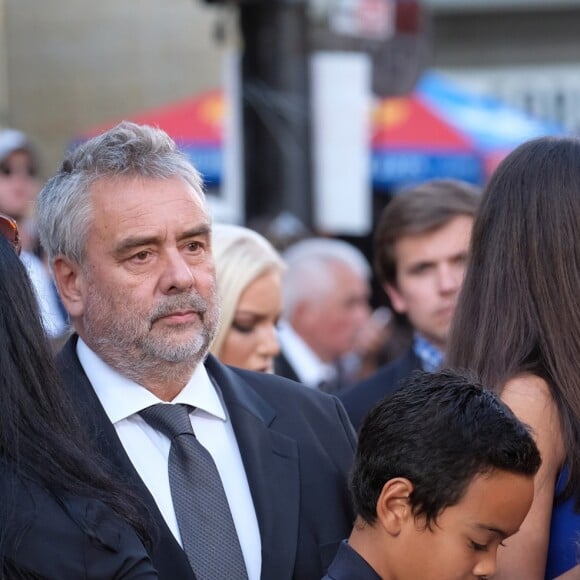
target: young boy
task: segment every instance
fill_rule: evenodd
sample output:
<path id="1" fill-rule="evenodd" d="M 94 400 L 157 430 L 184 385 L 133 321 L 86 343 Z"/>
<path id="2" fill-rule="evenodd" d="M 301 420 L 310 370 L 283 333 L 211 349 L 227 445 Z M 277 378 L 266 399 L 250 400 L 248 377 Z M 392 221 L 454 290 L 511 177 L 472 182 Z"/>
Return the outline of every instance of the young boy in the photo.
<path id="1" fill-rule="evenodd" d="M 326 575 L 325 580 L 452 580 L 486 578 L 495 573 L 497 549 L 506 538 L 517 532 L 530 507 L 534 491 L 533 478 L 541 463 L 539 452 L 528 430 L 492 392 L 485 389 L 466 374 L 447 370 L 436 373 L 417 371 L 408 378 L 402 388 L 371 411 L 362 425 L 351 481 L 351 489 L 357 516 L 350 538 L 342 544 Z"/>

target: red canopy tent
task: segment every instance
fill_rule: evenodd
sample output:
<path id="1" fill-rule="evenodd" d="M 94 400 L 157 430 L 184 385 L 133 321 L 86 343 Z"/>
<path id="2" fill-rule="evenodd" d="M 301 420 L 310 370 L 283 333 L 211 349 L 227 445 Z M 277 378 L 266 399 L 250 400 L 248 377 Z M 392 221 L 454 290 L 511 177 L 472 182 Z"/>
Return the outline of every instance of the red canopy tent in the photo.
<path id="1" fill-rule="evenodd" d="M 129 116 L 128 119 L 136 123 L 150 125 L 161 128 L 177 141 L 186 143 L 221 146 L 223 113 L 225 103 L 221 91 L 215 90 Z M 111 128 L 120 120 L 104 123 L 91 128 L 80 136 L 79 140 L 83 140 L 98 134 Z"/>
<path id="2" fill-rule="evenodd" d="M 373 184 L 379 188 L 396 189 L 422 180 L 440 177 L 452 177 L 481 184 L 505 155 L 521 142 L 540 135 L 561 133 L 562 129 L 552 124 L 540 122 L 494 99 L 465 91 L 437 74 L 430 72 L 423 76 L 414 92 L 406 97 L 383 99 L 377 103 L 373 113 L 371 148 Z M 129 120 L 158 127 L 166 131 L 189 156 L 209 184 L 220 183 L 222 172 L 222 141 L 225 100 L 220 90 L 214 90 L 180 101 L 129 116 Z M 115 125 L 116 121 L 95 126 L 74 140 L 82 141 Z"/>

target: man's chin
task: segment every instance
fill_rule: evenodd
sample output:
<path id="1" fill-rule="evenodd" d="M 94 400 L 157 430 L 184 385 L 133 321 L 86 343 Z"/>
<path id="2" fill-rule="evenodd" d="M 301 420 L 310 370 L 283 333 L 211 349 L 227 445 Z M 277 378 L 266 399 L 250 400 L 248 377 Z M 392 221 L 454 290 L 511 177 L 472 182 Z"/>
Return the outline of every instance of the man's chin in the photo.
<path id="1" fill-rule="evenodd" d="M 170 340 L 150 340 L 143 344 L 143 350 L 151 356 L 160 360 L 172 363 L 193 362 L 199 362 L 206 354 L 209 347 L 209 341 L 203 336 L 198 333 L 193 336 L 183 337 L 183 340 L 178 340 L 174 333 Z"/>

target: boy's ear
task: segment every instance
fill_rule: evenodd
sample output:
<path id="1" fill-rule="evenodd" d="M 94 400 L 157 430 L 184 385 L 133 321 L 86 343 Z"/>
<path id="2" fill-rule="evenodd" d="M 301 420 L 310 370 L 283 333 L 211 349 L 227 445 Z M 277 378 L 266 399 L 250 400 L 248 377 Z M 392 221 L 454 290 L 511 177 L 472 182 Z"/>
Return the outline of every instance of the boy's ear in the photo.
<path id="1" fill-rule="evenodd" d="M 402 525 L 413 515 L 409 501 L 409 497 L 413 490 L 413 485 L 407 478 L 395 478 L 386 482 L 383 487 L 377 503 L 377 520 L 386 532 L 392 536 L 396 536 L 400 533 Z"/>

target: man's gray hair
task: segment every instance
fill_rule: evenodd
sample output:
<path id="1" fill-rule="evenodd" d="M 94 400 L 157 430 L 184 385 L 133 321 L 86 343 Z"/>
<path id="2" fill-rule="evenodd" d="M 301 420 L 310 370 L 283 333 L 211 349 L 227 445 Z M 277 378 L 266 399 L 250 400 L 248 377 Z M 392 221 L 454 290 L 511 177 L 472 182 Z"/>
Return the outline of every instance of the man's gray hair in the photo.
<path id="1" fill-rule="evenodd" d="M 37 202 L 37 216 L 40 239 L 51 263 L 57 255 L 62 255 L 79 264 L 83 261 L 88 233 L 92 220 L 91 187 L 98 181 L 130 178 L 161 179 L 179 177 L 192 187 L 205 204 L 201 178 L 184 153 L 179 151 L 174 141 L 163 130 L 127 122 L 123 122 L 110 130 L 89 140 L 68 154 L 56 175 L 49 179 L 39 195 Z"/>
<path id="2" fill-rule="evenodd" d="M 283 255 L 286 268 L 283 278 L 283 309 L 285 318 L 289 319 L 299 303 L 304 301 L 313 302 L 323 300 L 336 284 L 333 269 L 337 264 L 345 266 L 362 279 L 367 280 L 371 277 L 371 268 L 363 254 L 352 245 L 342 240 L 323 238 L 311 238 L 296 243 L 289 247 Z"/>

